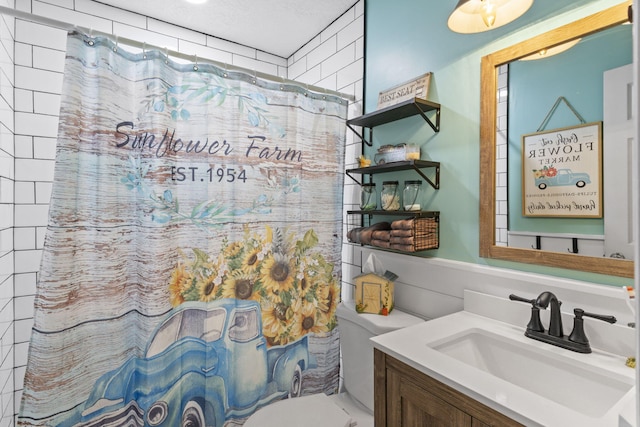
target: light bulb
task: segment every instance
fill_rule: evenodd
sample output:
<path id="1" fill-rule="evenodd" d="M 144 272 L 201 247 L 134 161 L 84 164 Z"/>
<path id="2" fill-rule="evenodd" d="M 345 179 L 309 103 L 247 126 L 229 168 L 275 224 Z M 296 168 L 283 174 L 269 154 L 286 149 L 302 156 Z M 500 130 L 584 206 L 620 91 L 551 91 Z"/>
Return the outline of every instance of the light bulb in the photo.
<path id="1" fill-rule="evenodd" d="M 507 24 L 518 18 L 528 10 L 532 4 L 534 0 L 458 0 L 458 4 L 449 17 L 447 24 L 449 28 L 453 31 L 461 33 L 476 33 L 491 30 Z"/>
<path id="2" fill-rule="evenodd" d="M 496 6 L 489 0 L 483 0 L 482 2 L 483 4 L 481 10 L 481 16 L 483 21 L 488 28 L 491 28 L 494 24 L 496 20 Z"/>

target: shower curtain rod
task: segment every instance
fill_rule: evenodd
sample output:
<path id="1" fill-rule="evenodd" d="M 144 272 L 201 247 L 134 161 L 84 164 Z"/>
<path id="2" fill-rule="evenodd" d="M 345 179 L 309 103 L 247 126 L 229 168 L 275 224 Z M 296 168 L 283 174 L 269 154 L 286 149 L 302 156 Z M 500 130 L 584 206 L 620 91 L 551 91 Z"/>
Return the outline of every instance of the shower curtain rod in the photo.
<path id="1" fill-rule="evenodd" d="M 230 71 L 238 71 L 246 74 L 280 83 L 288 83 L 303 87 L 309 91 L 315 92 L 321 94 L 336 96 L 352 102 L 355 100 L 355 96 L 315 86 L 306 84 L 278 76 L 273 75 L 204 58 L 199 58 L 195 55 L 190 55 L 180 52 L 126 38 L 120 37 L 114 34 L 110 34 L 68 23 L 3 6 L 0 6 L 0 14 L 9 15 L 23 20 L 48 26 L 68 31 L 81 31 L 92 36 L 98 35 L 106 37 L 111 39 L 115 37 L 117 44 L 122 43 L 129 46 L 142 49 L 150 48 L 159 50 L 170 56 L 187 60 L 211 64 Z"/>

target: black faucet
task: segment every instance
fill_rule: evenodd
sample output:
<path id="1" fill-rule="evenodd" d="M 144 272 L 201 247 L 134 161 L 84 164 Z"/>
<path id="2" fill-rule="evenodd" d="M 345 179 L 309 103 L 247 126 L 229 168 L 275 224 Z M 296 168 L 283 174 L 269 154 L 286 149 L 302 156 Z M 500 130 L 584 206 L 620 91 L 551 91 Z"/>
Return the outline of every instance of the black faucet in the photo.
<path id="1" fill-rule="evenodd" d="M 561 337 L 564 335 L 560 307 L 562 303 L 553 293 L 546 291 L 537 296 L 536 305 L 541 308 L 546 309 L 550 304 L 550 318 L 548 334 L 555 337 Z"/>
<path id="2" fill-rule="evenodd" d="M 512 294 L 508 297 L 512 300 L 530 303 L 532 307 L 531 312 L 531 317 L 525 332 L 525 336 L 570 350 L 582 353 L 591 353 L 591 348 L 588 340 L 584 332 L 583 323 L 583 316 L 590 317 L 605 321 L 609 323 L 614 323 L 618 320 L 613 316 L 605 316 L 586 312 L 579 308 L 574 309 L 574 325 L 573 330 L 569 336 L 565 336 L 563 331 L 560 307 L 562 303 L 557 298 L 553 293 L 546 291 L 540 294 L 536 299 L 527 299 Z M 539 312 L 540 308 L 545 309 L 550 306 L 551 311 L 549 329 L 545 330 L 540 320 Z"/>

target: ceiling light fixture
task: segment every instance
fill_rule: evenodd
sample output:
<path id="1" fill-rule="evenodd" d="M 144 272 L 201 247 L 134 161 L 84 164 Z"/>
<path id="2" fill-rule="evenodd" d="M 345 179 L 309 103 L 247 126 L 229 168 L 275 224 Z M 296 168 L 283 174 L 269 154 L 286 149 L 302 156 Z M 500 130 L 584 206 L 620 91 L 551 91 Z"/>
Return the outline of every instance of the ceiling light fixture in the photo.
<path id="1" fill-rule="evenodd" d="M 202 4 L 207 2 L 209 0 L 185 0 L 189 3 L 196 4 Z"/>
<path id="2" fill-rule="evenodd" d="M 541 59 L 556 55 L 563 52 L 568 50 L 580 42 L 581 38 L 579 38 L 562 44 L 549 48 L 541 50 L 535 53 L 522 58 L 521 60 L 525 61 Z"/>
<path id="3" fill-rule="evenodd" d="M 448 26 L 452 31 L 465 34 L 483 32 L 502 26 L 511 22 L 521 16 L 531 7 L 533 0 L 460 0 L 448 20 Z"/>

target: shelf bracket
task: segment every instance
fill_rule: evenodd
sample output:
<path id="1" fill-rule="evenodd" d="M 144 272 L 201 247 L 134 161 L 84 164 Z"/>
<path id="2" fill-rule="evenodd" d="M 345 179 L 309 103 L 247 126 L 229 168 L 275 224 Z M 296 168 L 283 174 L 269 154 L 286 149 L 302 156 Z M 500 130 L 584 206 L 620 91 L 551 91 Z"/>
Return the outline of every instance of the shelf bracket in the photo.
<path id="1" fill-rule="evenodd" d="M 346 171 L 346 175 L 348 176 L 360 186 L 362 186 L 362 183 L 352 176 L 349 172 L 350 171 Z"/>
<path id="2" fill-rule="evenodd" d="M 440 108 L 435 109 L 435 125 L 431 120 L 422 110 L 415 102 L 414 104 L 413 104 L 418 112 L 422 117 L 429 125 L 433 130 L 435 132 L 439 132 L 440 128 Z"/>
<path id="3" fill-rule="evenodd" d="M 435 183 L 428 177 L 414 164 L 412 167 L 415 171 L 425 179 L 433 188 L 437 190 L 439 189 L 440 173 L 440 166 L 435 166 Z"/>
<path id="4" fill-rule="evenodd" d="M 351 124 L 347 123 L 347 127 L 349 127 L 358 137 L 365 144 L 370 147 L 374 146 L 373 145 L 372 140 L 372 132 L 371 127 L 369 131 L 370 133 L 370 141 L 365 140 L 364 131 L 365 127 L 362 127 L 363 131 L 362 133 L 358 132 Z"/>

